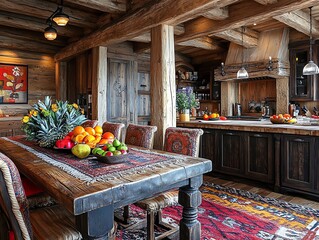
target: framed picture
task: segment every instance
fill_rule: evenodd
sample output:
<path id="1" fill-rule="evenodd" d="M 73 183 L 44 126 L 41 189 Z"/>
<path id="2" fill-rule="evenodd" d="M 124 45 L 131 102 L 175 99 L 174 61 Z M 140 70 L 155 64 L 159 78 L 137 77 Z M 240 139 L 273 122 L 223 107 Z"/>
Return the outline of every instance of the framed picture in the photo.
<path id="1" fill-rule="evenodd" d="M 0 63 L 0 104 L 13 104 L 28 103 L 28 65 L 6 64 Z"/>

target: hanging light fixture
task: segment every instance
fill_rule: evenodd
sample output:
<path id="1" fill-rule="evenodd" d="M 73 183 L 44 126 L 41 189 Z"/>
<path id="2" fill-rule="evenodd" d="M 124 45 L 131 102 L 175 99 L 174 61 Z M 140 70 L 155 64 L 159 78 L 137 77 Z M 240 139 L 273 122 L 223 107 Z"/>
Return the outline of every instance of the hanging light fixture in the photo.
<path id="1" fill-rule="evenodd" d="M 56 39 L 57 35 L 57 30 L 52 26 L 52 22 L 50 22 L 48 27 L 45 29 L 44 34 L 45 38 L 48 40 L 52 40 Z"/>
<path id="2" fill-rule="evenodd" d="M 309 57 L 309 61 L 307 65 L 303 68 L 303 75 L 314 75 L 319 73 L 319 69 L 317 65 L 313 62 L 312 57 L 313 57 L 312 48 L 313 41 L 312 38 L 312 7 L 309 7 L 310 11 L 310 42 Z"/>
<path id="3" fill-rule="evenodd" d="M 244 79 L 249 77 L 248 73 L 244 67 L 244 47 L 243 40 L 244 30 L 244 26 L 242 26 L 242 65 L 240 69 L 239 71 L 238 69 L 237 75 L 237 79 Z"/>
<path id="4" fill-rule="evenodd" d="M 49 26 L 45 29 L 44 34 L 45 38 L 49 40 L 53 40 L 56 39 L 57 35 L 57 31 L 52 25 L 53 20 L 58 26 L 66 26 L 69 20 L 69 16 L 67 14 L 63 13 L 63 0 L 61 0 L 61 4 L 57 8 L 51 15 L 47 20 L 46 22 Z"/>

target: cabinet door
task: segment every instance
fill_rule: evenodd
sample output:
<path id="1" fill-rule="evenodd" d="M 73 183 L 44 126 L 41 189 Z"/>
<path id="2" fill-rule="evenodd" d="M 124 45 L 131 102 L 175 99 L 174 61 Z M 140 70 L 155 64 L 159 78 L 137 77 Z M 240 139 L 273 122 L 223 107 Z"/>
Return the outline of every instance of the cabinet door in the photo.
<path id="1" fill-rule="evenodd" d="M 149 123 L 151 115 L 151 109 L 150 88 L 150 74 L 147 72 L 139 72 L 138 75 L 138 89 L 137 108 L 138 120 L 138 124 L 145 125 Z"/>
<path id="2" fill-rule="evenodd" d="M 129 123 L 137 123 L 137 113 L 136 109 L 137 101 L 137 86 L 136 88 L 138 82 L 137 77 L 137 66 L 135 62 L 126 60 L 113 59 L 109 59 L 108 87 L 107 102 L 107 120 L 111 122 L 121 122 L 126 125 Z"/>
<path id="3" fill-rule="evenodd" d="M 218 145 L 218 161 L 216 161 L 216 170 L 220 172 L 243 176 L 244 171 L 243 156 L 244 151 L 243 140 L 244 133 L 240 132 L 232 131 L 219 131 L 216 145 Z"/>
<path id="4" fill-rule="evenodd" d="M 304 191 L 312 191 L 314 188 L 314 177 L 315 169 L 315 162 L 319 158 L 315 154 L 315 137 L 293 136 L 283 136 L 282 147 L 283 147 L 282 152 L 283 157 L 282 162 L 282 187 L 288 187 L 294 189 L 298 189 Z"/>
<path id="5" fill-rule="evenodd" d="M 217 159 L 215 155 L 215 148 L 216 150 L 215 143 L 215 131 L 213 130 L 204 129 L 203 128 L 204 132 L 201 138 L 200 151 L 199 155 L 200 157 L 212 160 L 213 168 L 214 171 L 217 164 Z"/>
<path id="6" fill-rule="evenodd" d="M 274 163 L 273 136 L 269 134 L 251 133 L 247 133 L 247 136 L 245 137 L 246 147 L 246 154 L 245 158 L 247 162 L 246 163 L 245 173 L 246 177 L 264 182 L 270 183 L 274 183 L 274 171 L 273 167 Z"/>

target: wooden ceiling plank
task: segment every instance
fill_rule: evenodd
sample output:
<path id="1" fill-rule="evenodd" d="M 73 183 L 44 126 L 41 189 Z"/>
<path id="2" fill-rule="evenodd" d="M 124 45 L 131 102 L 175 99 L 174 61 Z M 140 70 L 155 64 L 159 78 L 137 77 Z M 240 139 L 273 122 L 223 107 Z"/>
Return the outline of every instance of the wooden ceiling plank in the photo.
<path id="1" fill-rule="evenodd" d="M 225 19 L 229 17 L 228 12 L 228 7 L 225 7 L 221 8 L 215 8 L 201 15 L 212 20 L 221 20 Z"/>
<path id="2" fill-rule="evenodd" d="M 263 5 L 271 4 L 276 3 L 277 3 L 277 0 L 254 0 L 257 2 Z"/>
<path id="3" fill-rule="evenodd" d="M 229 18 L 221 21 L 212 20 L 202 17 L 189 22 L 185 23 L 185 34 L 176 37 L 176 41 L 180 42 L 213 34 L 251 24 L 253 22 L 257 23 L 269 18 L 289 12 L 305 8 L 317 3 L 318 0 L 278 0 L 278 2 L 270 5 L 261 5 L 250 0 L 246 0 L 236 4 L 229 6 Z"/>
<path id="4" fill-rule="evenodd" d="M 229 41 L 245 47 L 246 48 L 252 48 L 257 46 L 258 42 L 258 33 L 256 38 L 256 34 L 254 34 L 254 36 L 249 35 L 251 34 L 247 34 L 248 27 L 247 29 L 246 27 L 245 32 L 243 38 L 243 45 L 242 42 L 242 34 L 240 29 L 232 30 L 227 30 L 213 35 L 224 39 L 225 39 Z M 252 31 L 254 30 L 250 30 L 250 32 Z"/>
<path id="5" fill-rule="evenodd" d="M 126 6 L 126 0 L 89 0 L 91 1 L 85 0 L 65 0 L 65 2 L 71 2 L 69 3 L 75 4 L 89 8 L 105 12 L 110 13 L 116 13 L 125 12 L 127 7 Z"/>
<path id="6" fill-rule="evenodd" d="M 301 10 L 297 10 L 299 11 L 289 12 L 278 16 L 272 17 L 275 19 L 291 27 L 304 34 L 309 36 L 310 34 L 310 21 L 309 23 L 310 18 L 310 14 L 303 11 Z M 312 19 L 312 31 L 314 38 L 318 38 L 319 36 L 319 22 L 314 19 Z"/>
<path id="7" fill-rule="evenodd" d="M 48 1 L 38 0 L 0 0 L 0 10 L 14 13 L 18 13 L 33 17 L 41 18 L 46 20 L 56 10 L 58 5 L 54 3 Z M 98 17 L 94 14 L 83 11 L 78 10 L 64 6 L 63 10 L 70 18 L 69 24 L 72 25 L 82 27 L 87 27 L 94 28 Z"/>
<path id="8" fill-rule="evenodd" d="M 60 48 L 58 47 L 47 44 L 40 43 L 33 41 L 27 41 L 15 38 L 8 37 L 0 35 L 0 48 L 11 49 L 15 49 L 34 52 L 39 52 L 53 54 L 57 52 Z"/>

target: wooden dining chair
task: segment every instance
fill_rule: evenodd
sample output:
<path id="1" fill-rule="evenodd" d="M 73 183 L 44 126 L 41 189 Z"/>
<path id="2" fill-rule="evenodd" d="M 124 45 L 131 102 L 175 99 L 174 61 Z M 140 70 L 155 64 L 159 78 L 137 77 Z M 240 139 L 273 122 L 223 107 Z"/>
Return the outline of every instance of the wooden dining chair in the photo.
<path id="1" fill-rule="evenodd" d="M 86 121 L 80 125 L 85 128 L 86 127 L 92 127 L 93 128 L 98 125 L 98 120 L 88 120 Z"/>
<path id="2" fill-rule="evenodd" d="M 166 207 L 172 206 L 178 204 L 178 190 L 174 190 L 165 192 L 151 198 L 140 201 L 134 204 L 143 209 L 147 212 L 147 240 L 161 239 L 168 236 L 172 235 L 178 231 L 178 227 L 174 227 L 162 221 L 162 209 Z M 166 129 L 164 141 L 164 151 L 196 157 L 198 157 L 199 153 L 200 137 L 203 133 L 203 129 L 194 129 L 171 127 Z M 155 238 L 154 229 L 154 225 L 160 226 L 168 230 L 159 236 Z"/>
<path id="3" fill-rule="evenodd" d="M 4 215 L 8 223 L 8 227 L 13 233 L 16 240 L 40 239 L 44 239 L 48 240 L 52 239 L 82 239 L 81 233 L 76 230 L 74 216 L 72 215 L 66 210 L 58 205 L 56 205 L 49 207 L 30 209 L 28 203 L 22 183 L 20 175 L 14 163 L 4 154 L 0 153 L 0 205 L 3 219 Z M 11 234 L 7 231 L 8 240 Z M 1 228 L 1 232 L 5 232 L 5 230 Z M 3 227 L 4 223 L 0 226 Z"/>
<path id="4" fill-rule="evenodd" d="M 125 125 L 122 123 L 116 123 L 108 122 L 104 122 L 102 126 L 103 132 L 109 132 L 113 133 L 113 134 L 116 139 L 121 139 L 121 135 L 122 129 Z"/>
<path id="5" fill-rule="evenodd" d="M 126 130 L 125 143 L 128 144 L 132 145 L 146 148 L 151 149 L 153 148 L 154 138 L 154 134 L 157 130 L 157 126 L 142 125 L 130 124 L 129 124 Z"/>

